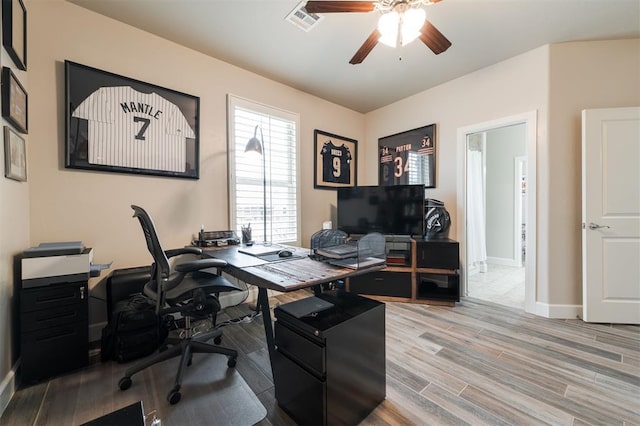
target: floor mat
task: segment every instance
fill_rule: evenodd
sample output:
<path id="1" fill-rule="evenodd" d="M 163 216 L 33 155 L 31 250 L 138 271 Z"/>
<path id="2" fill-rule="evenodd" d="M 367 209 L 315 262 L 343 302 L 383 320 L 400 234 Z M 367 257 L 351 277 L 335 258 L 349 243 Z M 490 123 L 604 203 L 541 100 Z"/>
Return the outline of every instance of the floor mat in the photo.
<path id="1" fill-rule="evenodd" d="M 194 354 L 192 365 L 187 368 L 180 391 L 182 395 L 181 401 L 174 405 L 169 404 L 166 398 L 174 383 L 179 358 L 175 358 L 153 366 L 133 376 L 131 388 L 125 391 L 118 390 L 118 382 L 125 370 L 139 360 L 126 364 L 109 363 L 94 365 L 72 375 L 58 377 L 51 381 L 35 424 L 81 424 L 141 400 L 148 424 L 155 414 L 163 426 L 182 425 L 199 425 L 250 426 L 263 419 L 268 412 L 235 368 L 228 368 L 226 355 Z"/>

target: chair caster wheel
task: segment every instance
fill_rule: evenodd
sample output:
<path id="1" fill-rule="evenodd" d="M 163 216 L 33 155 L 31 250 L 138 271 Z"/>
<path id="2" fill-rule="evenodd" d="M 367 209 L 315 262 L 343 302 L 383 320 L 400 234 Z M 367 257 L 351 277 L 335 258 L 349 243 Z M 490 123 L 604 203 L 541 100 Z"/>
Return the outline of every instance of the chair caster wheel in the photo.
<path id="1" fill-rule="evenodd" d="M 132 383 L 132 381 L 130 377 L 126 377 L 126 376 L 122 378 L 121 378 L 118 383 L 119 389 L 123 391 L 128 389 L 131 387 Z"/>
<path id="2" fill-rule="evenodd" d="M 228 368 L 232 368 L 236 366 L 236 358 L 229 358 L 227 364 Z"/>
<path id="3" fill-rule="evenodd" d="M 222 340 L 222 336 L 217 336 L 219 337 L 214 338 L 214 344 L 219 345 L 221 344 Z"/>
<path id="4" fill-rule="evenodd" d="M 171 390 L 167 396 L 167 400 L 171 405 L 175 405 L 176 404 L 180 401 L 181 397 L 181 393 L 177 390 Z"/>

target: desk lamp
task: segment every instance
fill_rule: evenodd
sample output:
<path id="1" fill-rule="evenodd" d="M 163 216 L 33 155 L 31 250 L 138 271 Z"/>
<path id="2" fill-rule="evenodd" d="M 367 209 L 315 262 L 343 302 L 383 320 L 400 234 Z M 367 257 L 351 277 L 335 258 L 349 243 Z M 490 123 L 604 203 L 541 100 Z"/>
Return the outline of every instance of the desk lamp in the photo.
<path id="1" fill-rule="evenodd" d="M 248 141 L 244 153 L 256 153 L 262 157 L 263 173 L 263 218 L 264 240 L 266 243 L 267 239 L 267 227 L 266 184 L 266 164 L 264 148 L 264 139 L 261 127 L 258 125 L 256 125 L 254 131 L 254 136 Z M 257 133 L 260 129 L 260 139 L 257 138 Z"/>

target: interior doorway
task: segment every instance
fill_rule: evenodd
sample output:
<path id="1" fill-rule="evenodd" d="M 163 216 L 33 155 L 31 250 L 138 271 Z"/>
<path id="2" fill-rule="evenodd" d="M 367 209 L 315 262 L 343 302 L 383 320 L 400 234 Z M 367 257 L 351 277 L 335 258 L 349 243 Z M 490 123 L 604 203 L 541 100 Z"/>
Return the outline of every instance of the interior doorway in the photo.
<path id="1" fill-rule="evenodd" d="M 461 264 L 462 294 L 503 304 L 532 312 L 534 307 L 535 223 L 535 186 L 535 112 L 518 116 L 510 117 L 459 129 L 458 134 L 460 158 L 459 166 L 458 215 L 458 238 L 461 244 Z"/>

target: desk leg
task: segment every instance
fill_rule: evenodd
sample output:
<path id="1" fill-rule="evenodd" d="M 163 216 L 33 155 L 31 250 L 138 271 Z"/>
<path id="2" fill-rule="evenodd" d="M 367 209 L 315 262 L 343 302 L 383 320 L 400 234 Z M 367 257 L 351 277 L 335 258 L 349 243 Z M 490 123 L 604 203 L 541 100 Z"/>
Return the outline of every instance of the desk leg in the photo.
<path id="1" fill-rule="evenodd" d="M 266 288 L 259 287 L 258 292 L 258 304 L 262 312 L 263 321 L 267 343 L 268 350 L 271 367 L 273 372 L 273 365 L 275 346 L 274 336 L 268 298 L 268 293 Z"/>

